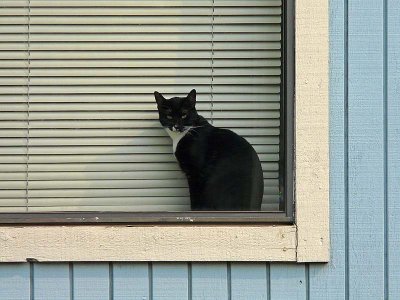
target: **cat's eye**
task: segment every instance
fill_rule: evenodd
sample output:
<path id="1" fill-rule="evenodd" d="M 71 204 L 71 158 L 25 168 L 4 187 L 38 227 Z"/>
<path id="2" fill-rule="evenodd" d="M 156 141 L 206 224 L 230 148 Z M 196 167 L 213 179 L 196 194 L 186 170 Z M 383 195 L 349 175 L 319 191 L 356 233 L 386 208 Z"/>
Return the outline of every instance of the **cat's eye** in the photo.
<path id="1" fill-rule="evenodd" d="M 173 119 L 172 116 L 168 115 L 167 114 L 167 119 L 172 120 Z"/>
<path id="2" fill-rule="evenodd" d="M 184 119 L 188 116 L 185 114 L 184 116 L 183 114 L 181 118 Z"/>

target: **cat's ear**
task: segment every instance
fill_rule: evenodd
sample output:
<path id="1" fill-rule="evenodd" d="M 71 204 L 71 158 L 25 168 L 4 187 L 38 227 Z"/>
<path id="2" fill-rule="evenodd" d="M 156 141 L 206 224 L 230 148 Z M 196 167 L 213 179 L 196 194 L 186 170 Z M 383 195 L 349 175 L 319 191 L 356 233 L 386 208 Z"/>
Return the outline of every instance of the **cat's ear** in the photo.
<path id="1" fill-rule="evenodd" d="M 194 107 L 196 103 L 196 90 L 194 89 L 193 88 L 187 96 L 187 100 L 188 99 L 192 107 Z"/>
<path id="2" fill-rule="evenodd" d="M 165 100 L 166 100 L 161 93 L 160 93 L 156 91 L 154 91 L 155 100 L 156 100 L 158 106 L 160 107 Z"/>

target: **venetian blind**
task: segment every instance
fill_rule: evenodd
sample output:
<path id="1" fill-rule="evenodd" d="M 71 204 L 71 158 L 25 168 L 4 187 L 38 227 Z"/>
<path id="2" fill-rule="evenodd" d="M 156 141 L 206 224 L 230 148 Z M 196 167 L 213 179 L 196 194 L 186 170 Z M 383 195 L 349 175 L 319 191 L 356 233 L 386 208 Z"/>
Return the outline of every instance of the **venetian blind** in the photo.
<path id="1" fill-rule="evenodd" d="M 264 171 L 265 195 L 263 201 L 263 210 L 279 210 L 279 163 L 281 40 L 281 0 L 187 0 L 183 1 L 79 0 L 2 1 L 0 28 L 0 93 L 0 136 L 0 211 L 181 211 L 190 209 L 187 183 L 172 153 L 171 141 L 159 124 L 153 93 L 156 89 L 166 96 L 185 95 L 194 87 L 198 92 L 198 111 L 216 126 L 230 128 L 247 139 L 258 152 Z"/>

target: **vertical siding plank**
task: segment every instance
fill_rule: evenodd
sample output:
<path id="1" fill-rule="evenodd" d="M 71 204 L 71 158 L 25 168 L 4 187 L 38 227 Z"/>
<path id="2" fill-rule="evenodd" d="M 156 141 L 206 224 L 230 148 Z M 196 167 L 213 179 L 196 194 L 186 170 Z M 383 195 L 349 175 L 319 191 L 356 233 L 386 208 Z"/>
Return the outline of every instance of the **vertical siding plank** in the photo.
<path id="1" fill-rule="evenodd" d="M 34 263 L 34 300 L 70 300 L 70 292 L 69 269 L 69 265 L 64 263 L 60 264 L 48 263 Z"/>
<path id="2" fill-rule="evenodd" d="M 109 263 L 73 263 L 73 288 L 74 300 L 109 300 L 109 288 L 110 284 L 109 279 Z"/>
<path id="3" fill-rule="evenodd" d="M 307 296 L 306 295 L 306 289 L 307 281 L 306 283 L 305 265 L 303 264 L 295 265 L 297 264 L 283 264 L 271 263 L 270 267 L 271 277 L 271 300 L 305 300 Z"/>
<path id="4" fill-rule="evenodd" d="M 19 264 L 13 263 L 2 263 L 0 266 L 0 299 L 15 300 L 30 299 L 30 271 L 28 263 Z"/>
<path id="5" fill-rule="evenodd" d="M 154 299 L 161 299 L 165 300 L 169 299 L 174 300 L 188 299 L 188 280 L 189 276 L 188 271 L 188 267 L 186 263 L 153 263 L 153 295 Z"/>
<path id="6" fill-rule="evenodd" d="M 149 299 L 149 280 L 148 263 L 113 263 L 113 276 L 114 280 L 113 285 L 113 290 L 114 300 L 145 300 Z"/>
<path id="7" fill-rule="evenodd" d="M 349 254 L 349 293 L 350 299 L 382 299 L 384 291 L 384 156 L 383 83 L 383 1 L 369 0 L 355 0 L 349 2 L 349 132 Z"/>
<path id="8" fill-rule="evenodd" d="M 192 299 L 194 300 L 198 299 L 205 300 L 223 300 L 229 298 L 227 268 L 227 263 L 193 263 L 192 268 Z"/>
<path id="9" fill-rule="evenodd" d="M 344 148 L 345 146 L 345 125 L 345 87 L 347 84 L 345 76 L 345 65 L 346 61 L 345 50 L 345 28 L 347 20 L 345 13 L 345 0 L 330 0 L 330 220 L 331 258 L 329 264 L 310 264 L 310 299 L 323 299 L 330 300 L 345 299 L 345 184 L 345 157 Z"/>
<path id="10" fill-rule="evenodd" d="M 250 299 L 259 300 L 267 300 L 267 269 L 265 264 L 257 263 L 258 264 L 248 263 L 232 263 L 231 268 L 231 300 L 246 300 Z"/>
<path id="11" fill-rule="evenodd" d="M 388 293 L 389 299 L 400 299 L 400 208 L 400 116 L 400 35 L 400 1 L 396 0 L 389 0 L 388 3 L 388 121 L 388 216 L 388 276 Z"/>

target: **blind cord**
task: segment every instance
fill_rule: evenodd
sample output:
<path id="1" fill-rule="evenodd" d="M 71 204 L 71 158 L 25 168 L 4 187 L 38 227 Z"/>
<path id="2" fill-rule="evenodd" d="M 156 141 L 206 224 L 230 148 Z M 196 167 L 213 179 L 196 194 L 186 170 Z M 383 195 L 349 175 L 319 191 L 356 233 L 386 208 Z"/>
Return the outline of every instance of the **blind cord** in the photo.
<path id="1" fill-rule="evenodd" d="M 31 65 L 30 56 L 30 23 L 31 11 L 30 0 L 28 0 L 28 22 L 27 27 L 28 31 L 27 40 L 27 55 L 28 53 L 27 62 L 28 63 L 27 70 L 28 71 L 27 78 L 27 128 L 26 151 L 26 192 L 25 205 L 26 211 L 28 211 L 29 205 L 29 149 L 30 127 L 30 79 L 31 81 L 30 74 L 31 70 L 30 69 L 30 63 Z"/>

